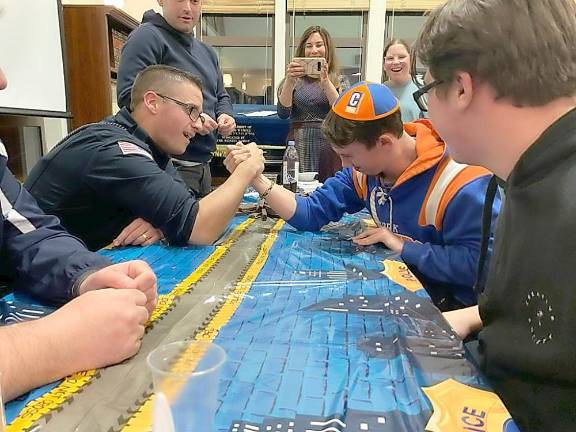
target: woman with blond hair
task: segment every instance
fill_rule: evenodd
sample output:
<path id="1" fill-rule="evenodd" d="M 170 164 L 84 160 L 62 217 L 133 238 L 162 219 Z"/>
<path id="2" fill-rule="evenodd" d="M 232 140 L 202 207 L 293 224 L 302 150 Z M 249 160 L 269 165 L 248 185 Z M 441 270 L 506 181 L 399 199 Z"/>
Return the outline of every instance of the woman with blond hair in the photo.
<path id="1" fill-rule="evenodd" d="M 305 30 L 301 38 L 294 58 L 287 66 L 286 77 L 281 83 L 278 90 L 278 114 L 280 118 L 290 118 L 292 122 L 292 130 L 300 161 L 300 171 L 319 171 L 319 180 L 323 181 L 342 168 L 340 159 L 322 135 L 321 130 L 321 125 L 332 104 L 337 98 L 339 93 L 347 89 L 350 85 L 346 78 L 342 77 L 339 73 L 333 42 L 328 32 L 320 26 L 312 26 Z M 319 76 L 307 76 L 303 63 L 294 59 L 316 57 L 325 59 L 325 65 Z"/>

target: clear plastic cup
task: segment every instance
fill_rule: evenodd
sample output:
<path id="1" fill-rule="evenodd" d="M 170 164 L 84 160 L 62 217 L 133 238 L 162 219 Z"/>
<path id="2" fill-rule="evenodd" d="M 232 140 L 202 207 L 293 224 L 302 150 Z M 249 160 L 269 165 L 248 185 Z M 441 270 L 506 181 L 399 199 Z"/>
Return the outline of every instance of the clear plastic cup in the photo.
<path id="1" fill-rule="evenodd" d="M 226 359 L 225 351 L 219 346 L 213 343 L 202 341 L 179 341 L 160 346 L 151 352 L 147 358 L 147 363 L 152 374 L 155 397 L 155 402 L 153 418 L 153 431 L 172 432 L 210 432 L 214 430 L 214 418 L 216 413 L 220 372 Z"/>

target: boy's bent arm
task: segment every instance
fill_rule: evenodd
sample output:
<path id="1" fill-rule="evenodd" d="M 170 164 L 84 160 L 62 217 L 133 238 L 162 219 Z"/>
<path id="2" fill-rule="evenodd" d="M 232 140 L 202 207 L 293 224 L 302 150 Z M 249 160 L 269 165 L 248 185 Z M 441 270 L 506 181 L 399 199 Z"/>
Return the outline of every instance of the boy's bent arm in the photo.
<path id="1" fill-rule="evenodd" d="M 272 188 L 267 195 L 266 192 L 272 182 L 261 175 L 253 185 L 260 194 L 265 194 L 265 200 L 270 207 L 291 225 L 299 230 L 316 231 L 329 222 L 340 220 L 344 213 L 354 213 L 365 207 L 364 203 L 357 195 L 352 184 L 351 175 L 351 170 L 347 169 L 337 173 L 335 177 L 328 179 L 325 184 L 306 197 L 298 196 L 279 185 Z"/>
<path id="2" fill-rule="evenodd" d="M 441 228 L 442 244 L 420 243 L 405 242 L 402 252 L 402 257 L 405 262 L 416 267 L 423 275 L 433 280 L 440 282 L 472 287 L 476 281 L 478 261 L 481 239 L 482 210 L 489 176 L 485 176 L 474 181 L 463 187 L 447 206 L 446 213 L 443 219 Z M 500 200 L 494 202 L 494 214 L 498 212 Z"/>
<path id="3" fill-rule="evenodd" d="M 297 204 L 296 201 L 296 195 L 292 192 L 281 185 L 272 185 L 272 182 L 264 176 L 260 175 L 253 181 L 253 186 L 260 195 L 266 194 L 265 199 L 266 202 L 282 219 L 287 220 L 291 219 L 296 211 Z"/>

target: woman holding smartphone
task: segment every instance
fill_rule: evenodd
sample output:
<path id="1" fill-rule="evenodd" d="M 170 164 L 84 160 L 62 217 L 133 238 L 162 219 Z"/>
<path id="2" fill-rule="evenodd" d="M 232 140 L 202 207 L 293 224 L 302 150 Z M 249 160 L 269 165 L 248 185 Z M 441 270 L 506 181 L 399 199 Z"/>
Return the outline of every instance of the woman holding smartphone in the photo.
<path id="1" fill-rule="evenodd" d="M 300 172 L 315 171 L 319 173 L 319 180 L 323 181 L 342 168 L 340 159 L 323 137 L 321 131 L 321 125 L 332 104 L 341 92 L 346 90 L 350 85 L 346 78 L 341 76 L 338 70 L 334 47 L 329 33 L 323 28 L 319 26 L 312 26 L 305 30 L 299 42 L 295 57 L 287 66 L 286 77 L 281 83 L 278 90 L 279 101 L 277 107 L 279 118 L 291 118 L 293 134 L 300 161 Z M 315 63 L 314 68 L 309 68 L 304 58 L 319 58 L 319 63 Z M 309 73 L 318 66 L 322 69 L 316 73 Z"/>

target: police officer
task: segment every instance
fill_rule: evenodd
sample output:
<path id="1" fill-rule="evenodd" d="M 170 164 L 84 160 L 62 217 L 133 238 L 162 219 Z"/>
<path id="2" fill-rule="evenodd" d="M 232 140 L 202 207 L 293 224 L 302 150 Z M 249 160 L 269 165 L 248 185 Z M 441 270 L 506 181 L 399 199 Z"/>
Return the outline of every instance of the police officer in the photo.
<path id="1" fill-rule="evenodd" d="M 95 250 L 109 244 L 149 244 L 163 235 L 172 245 L 211 244 L 220 236 L 235 213 L 245 190 L 255 176 L 260 174 L 265 166 L 262 151 L 241 165 L 222 186 L 201 200 L 197 200 L 178 175 L 170 159 L 172 155 L 182 154 L 191 140 L 202 126 L 202 94 L 200 81 L 191 74 L 166 65 L 153 65 L 143 70 L 138 76 L 132 89 L 131 110 L 124 108 L 116 115 L 95 124 L 85 126 L 73 132 L 35 166 L 25 184 L 45 212 L 57 215 L 68 230 L 85 241 L 89 248 Z"/>
<path id="2" fill-rule="evenodd" d="M 26 391 L 78 371 L 101 367 L 124 360 L 138 351 L 145 324 L 156 303 L 156 277 L 145 262 L 135 261 L 112 265 L 103 257 L 88 251 L 79 240 L 63 231 L 57 218 L 44 214 L 30 195 L 18 182 L 7 167 L 7 155 L 5 147 L 0 143 L 0 202 L 2 210 L 0 217 L 0 270 L 3 275 L 10 275 L 13 280 L 12 287 L 17 292 L 26 292 L 45 302 L 55 304 L 68 303 L 49 316 L 36 320 L 0 327 L 0 370 L 2 374 L 1 388 L 5 400 L 9 400 Z M 0 91 L 7 85 L 4 74 L 0 68 Z"/>

